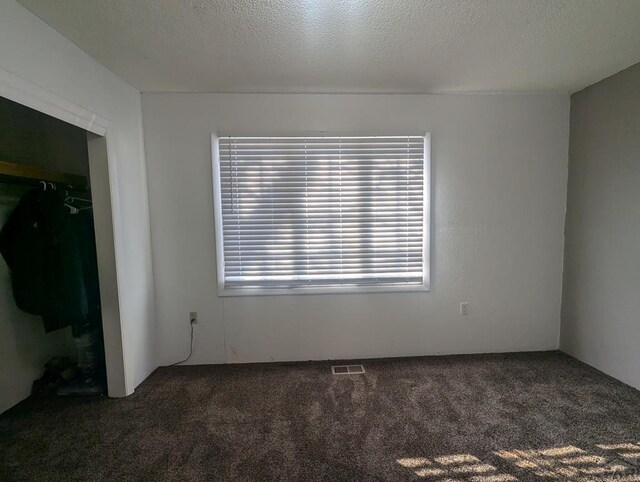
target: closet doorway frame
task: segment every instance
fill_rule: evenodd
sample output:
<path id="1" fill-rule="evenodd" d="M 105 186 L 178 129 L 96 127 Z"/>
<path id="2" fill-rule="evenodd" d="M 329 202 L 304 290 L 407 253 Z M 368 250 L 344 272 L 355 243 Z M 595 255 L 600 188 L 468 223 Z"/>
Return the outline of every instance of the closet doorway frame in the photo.
<path id="1" fill-rule="evenodd" d="M 124 354 L 124 340 L 117 279 L 117 248 L 114 218 L 117 214 L 113 209 L 112 199 L 117 202 L 118 188 L 116 173 L 115 159 L 112 155 L 110 130 L 111 122 L 97 113 L 76 104 L 13 74 L 0 68 L 0 96 L 80 128 L 87 131 L 91 190 L 92 194 L 97 252 L 107 376 L 108 395 L 115 398 L 128 396 Z"/>

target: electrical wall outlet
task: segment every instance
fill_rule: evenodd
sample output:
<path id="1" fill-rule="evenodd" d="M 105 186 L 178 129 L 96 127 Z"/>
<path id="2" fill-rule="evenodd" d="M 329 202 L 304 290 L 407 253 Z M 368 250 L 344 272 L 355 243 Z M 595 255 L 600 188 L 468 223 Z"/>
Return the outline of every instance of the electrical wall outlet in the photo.
<path id="1" fill-rule="evenodd" d="M 197 324 L 198 322 L 198 313 L 194 311 L 192 313 L 191 311 L 189 315 L 190 323 L 193 324 Z"/>
<path id="2" fill-rule="evenodd" d="M 465 316 L 467 316 L 469 313 L 469 303 L 467 302 L 461 302 L 460 305 L 460 315 Z"/>

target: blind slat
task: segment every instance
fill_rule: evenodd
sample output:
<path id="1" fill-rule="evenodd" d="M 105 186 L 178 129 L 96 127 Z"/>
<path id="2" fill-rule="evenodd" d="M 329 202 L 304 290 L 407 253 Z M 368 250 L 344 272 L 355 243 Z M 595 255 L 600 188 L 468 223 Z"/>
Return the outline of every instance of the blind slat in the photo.
<path id="1" fill-rule="evenodd" d="M 425 149 L 424 138 L 419 136 L 382 136 L 308 137 L 220 137 L 218 141 L 222 234 L 225 289 L 260 288 L 290 288 L 347 286 L 420 285 L 424 279 L 424 171 Z"/>

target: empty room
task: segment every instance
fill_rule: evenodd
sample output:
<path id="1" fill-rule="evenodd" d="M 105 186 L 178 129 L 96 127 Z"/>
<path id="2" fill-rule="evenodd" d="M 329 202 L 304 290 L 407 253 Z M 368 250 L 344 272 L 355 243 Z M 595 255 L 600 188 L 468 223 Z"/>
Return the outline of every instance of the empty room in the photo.
<path id="1" fill-rule="evenodd" d="M 640 0 L 0 0 L 0 481 L 209 481 L 640 482 Z"/>

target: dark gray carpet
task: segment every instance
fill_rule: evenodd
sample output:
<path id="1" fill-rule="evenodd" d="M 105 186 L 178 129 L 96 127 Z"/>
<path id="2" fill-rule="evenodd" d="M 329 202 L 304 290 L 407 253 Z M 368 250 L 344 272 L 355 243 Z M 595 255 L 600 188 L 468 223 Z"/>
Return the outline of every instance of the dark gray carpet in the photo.
<path id="1" fill-rule="evenodd" d="M 0 480 L 118 480 L 255 480 L 334 481 L 403 480 L 495 482 L 514 480 L 640 481 L 640 392 L 562 354 L 552 353 L 443 357 L 365 361 L 366 375 L 331 376 L 329 363 L 318 363 L 160 368 L 127 399 L 115 400 L 51 399 L 26 401 L 0 416 Z"/>

